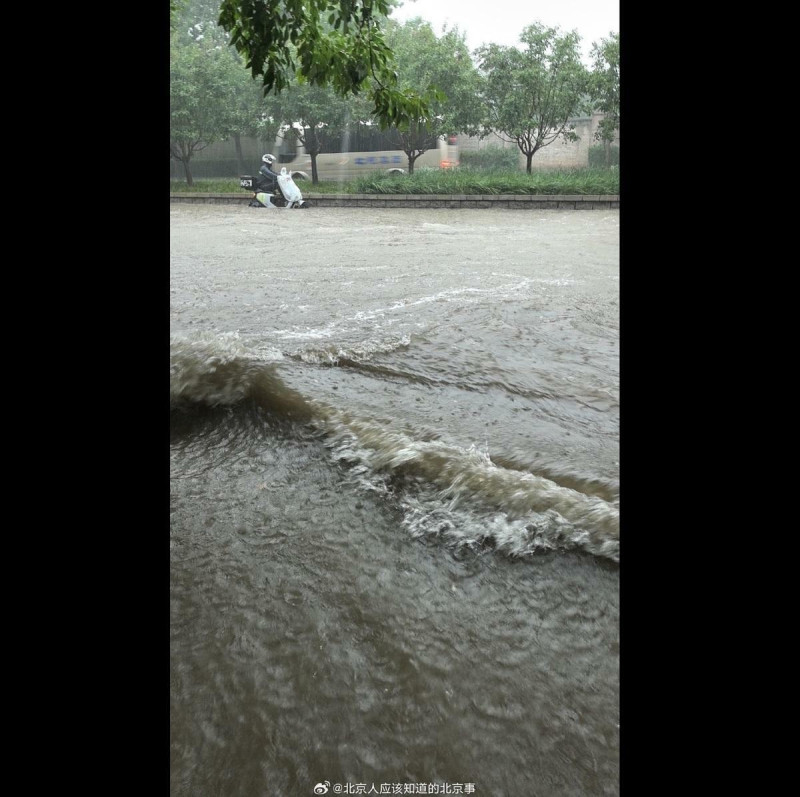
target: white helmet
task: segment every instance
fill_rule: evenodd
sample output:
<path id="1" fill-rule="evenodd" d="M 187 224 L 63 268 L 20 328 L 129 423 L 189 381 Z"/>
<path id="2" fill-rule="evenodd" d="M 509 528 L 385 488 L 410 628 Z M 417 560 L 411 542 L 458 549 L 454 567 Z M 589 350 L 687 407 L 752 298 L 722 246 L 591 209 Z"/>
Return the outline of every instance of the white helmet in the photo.
<path id="1" fill-rule="evenodd" d="M 263 163 L 265 163 L 268 167 L 272 165 L 276 160 L 275 156 L 271 154 L 264 154 L 261 159 Z"/>

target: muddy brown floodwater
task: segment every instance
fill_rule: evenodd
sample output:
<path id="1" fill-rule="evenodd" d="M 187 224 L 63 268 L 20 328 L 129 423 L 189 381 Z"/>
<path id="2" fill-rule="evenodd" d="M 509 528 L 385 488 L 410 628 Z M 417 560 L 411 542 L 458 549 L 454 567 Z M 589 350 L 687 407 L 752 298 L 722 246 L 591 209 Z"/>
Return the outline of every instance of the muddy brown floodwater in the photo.
<path id="1" fill-rule="evenodd" d="M 171 674 L 171 794 L 236 796 L 368 793 L 468 793 L 500 797 L 619 794 L 619 210 L 543 211 L 323 208 L 295 211 L 173 204 L 170 208 L 171 440 L 170 570 Z"/>

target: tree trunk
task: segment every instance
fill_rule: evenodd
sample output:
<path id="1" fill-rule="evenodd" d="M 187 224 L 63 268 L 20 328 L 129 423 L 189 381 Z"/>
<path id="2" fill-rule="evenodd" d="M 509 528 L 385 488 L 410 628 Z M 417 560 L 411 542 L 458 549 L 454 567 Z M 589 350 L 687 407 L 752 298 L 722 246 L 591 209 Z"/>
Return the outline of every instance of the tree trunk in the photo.
<path id="1" fill-rule="evenodd" d="M 193 186 L 193 179 L 191 171 L 189 165 L 189 157 L 181 158 L 183 165 L 184 169 L 187 183 L 189 186 Z"/>
<path id="2" fill-rule="evenodd" d="M 304 129 L 306 134 L 300 139 L 306 150 L 311 160 L 312 180 L 312 185 L 317 185 L 319 182 L 317 166 L 317 157 L 321 149 L 321 143 L 317 131 L 317 122 L 311 122 Z"/>
<path id="3" fill-rule="evenodd" d="M 243 174 L 244 170 L 243 157 L 241 145 L 241 139 L 239 134 L 235 134 L 233 138 L 234 138 L 235 149 L 236 153 L 238 171 L 239 175 Z"/>
<path id="4" fill-rule="evenodd" d="M 608 140 L 604 140 L 603 144 L 604 148 L 605 164 L 606 168 L 609 168 L 611 164 L 611 142 Z"/>
<path id="5" fill-rule="evenodd" d="M 312 177 L 312 185 L 318 185 L 319 181 L 318 177 L 317 164 L 317 153 L 313 153 L 309 155 L 311 159 Z"/>
<path id="6" fill-rule="evenodd" d="M 408 160 L 408 171 L 409 175 L 414 174 L 414 167 L 415 161 L 418 156 L 413 155 L 406 152 Z"/>
<path id="7" fill-rule="evenodd" d="M 526 170 L 529 175 L 532 173 L 532 169 L 531 165 L 534 152 L 523 153 L 526 154 L 527 163 Z"/>

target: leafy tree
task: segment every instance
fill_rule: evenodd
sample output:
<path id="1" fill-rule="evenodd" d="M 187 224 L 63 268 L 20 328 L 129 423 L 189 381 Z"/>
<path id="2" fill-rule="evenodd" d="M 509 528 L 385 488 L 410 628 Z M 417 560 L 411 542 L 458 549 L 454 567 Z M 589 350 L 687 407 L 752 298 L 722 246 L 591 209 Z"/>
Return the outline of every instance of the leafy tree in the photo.
<path id="1" fill-rule="evenodd" d="M 480 89 L 480 77 L 470 57 L 464 35 L 456 29 L 446 30 L 438 39 L 428 22 L 416 17 L 402 25 L 390 21 L 387 30 L 387 41 L 395 55 L 400 87 L 405 88 L 422 85 L 435 86 L 437 91 L 431 94 L 429 113 L 422 115 L 408 115 L 398 123 L 394 135 L 407 157 L 409 174 L 413 173 L 415 160 L 425 152 L 436 147 L 438 139 L 443 135 L 454 134 L 477 128 L 483 110 L 479 103 Z"/>
<path id="2" fill-rule="evenodd" d="M 186 0 L 169 0 L 170 24 L 171 28 L 176 24 L 176 20 L 184 9 Z"/>
<path id="3" fill-rule="evenodd" d="M 242 130 L 242 115 L 236 99 L 252 80 L 227 46 L 194 41 L 184 42 L 182 34 L 178 29 L 173 35 L 170 51 L 170 157 L 182 163 L 188 185 L 194 184 L 189 163 L 194 155 L 212 143 L 227 138 Z"/>
<path id="4" fill-rule="evenodd" d="M 604 117 L 600 122 L 595 133 L 595 139 L 603 143 L 605 158 L 605 165 L 609 166 L 611 162 L 611 145 L 620 126 L 620 47 L 619 34 L 611 33 L 608 38 L 601 39 L 600 43 L 594 43 L 592 48 L 593 68 L 590 79 L 590 93 L 594 109 L 603 113 Z"/>
<path id="5" fill-rule="evenodd" d="M 340 137 L 349 118 L 352 103 L 336 94 L 331 88 L 295 82 L 279 96 L 279 117 L 290 127 L 285 135 L 293 135 L 304 147 L 311 159 L 312 169 L 312 184 L 318 184 L 317 157 L 331 136 Z"/>
<path id="6" fill-rule="evenodd" d="M 486 75 L 486 89 L 485 98 L 488 114 L 483 133 L 495 132 L 501 139 L 516 143 L 527 160 L 527 172 L 531 174 L 531 162 L 535 153 L 559 139 L 565 142 L 579 140 L 569 119 L 586 110 L 584 99 L 588 90 L 588 71 L 582 64 L 579 50 L 580 36 L 574 31 L 562 35 L 558 28 L 547 28 L 538 22 L 525 27 L 520 37 L 524 50 L 490 44 L 478 49 L 479 65 Z"/>
<path id="7" fill-rule="evenodd" d="M 219 8 L 219 0 L 170 0 L 173 4 L 178 3 L 177 11 L 173 20 L 173 28 L 181 32 L 185 32 L 189 38 L 197 42 L 203 42 L 216 45 L 226 45 L 230 43 L 228 33 L 218 24 Z"/>
<path id="8" fill-rule="evenodd" d="M 336 94 L 345 97 L 365 91 L 372 102 L 372 112 L 385 128 L 409 118 L 420 118 L 428 115 L 429 92 L 423 95 L 414 90 L 400 91 L 392 64 L 392 53 L 384 38 L 382 27 L 394 0 L 221 0 L 219 23 L 231 36 L 231 44 L 245 57 L 245 64 L 254 78 L 261 78 L 264 93 L 279 93 L 288 88 L 296 76 L 313 86 L 330 86 Z"/>
<path id="9" fill-rule="evenodd" d="M 229 136 L 234 143 L 240 174 L 245 169 L 242 152 L 241 136 L 255 136 L 269 142 L 271 148 L 281 122 L 276 119 L 276 105 L 273 97 L 263 97 L 258 85 L 244 67 L 242 58 L 230 45 L 230 37 L 218 23 L 220 0 L 170 0 L 183 3 L 171 26 L 177 33 L 177 40 L 184 43 L 193 42 L 199 45 L 227 50 L 233 62 L 240 65 L 239 69 L 231 68 L 228 108 L 231 123 Z"/>
<path id="10" fill-rule="evenodd" d="M 259 88 L 251 78 L 248 72 L 243 67 L 230 98 L 232 104 L 231 111 L 233 125 L 230 136 L 233 140 L 240 174 L 247 170 L 244 164 L 241 142 L 242 136 L 258 137 L 270 146 L 274 141 L 280 126 L 280 121 L 277 117 L 277 107 L 272 98 L 264 98 Z"/>

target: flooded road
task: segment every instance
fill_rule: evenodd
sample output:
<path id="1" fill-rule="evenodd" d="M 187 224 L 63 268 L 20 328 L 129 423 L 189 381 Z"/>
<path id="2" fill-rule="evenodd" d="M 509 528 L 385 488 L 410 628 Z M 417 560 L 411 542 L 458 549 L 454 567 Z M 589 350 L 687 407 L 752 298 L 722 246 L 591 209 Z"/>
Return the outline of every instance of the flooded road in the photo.
<path id="1" fill-rule="evenodd" d="M 301 212 L 174 204 L 170 206 L 171 442 L 171 794 L 176 795 L 300 795 L 324 793 L 442 793 L 501 795 L 602 795 L 619 793 L 619 485 L 619 211 L 538 211 L 314 208 Z"/>

